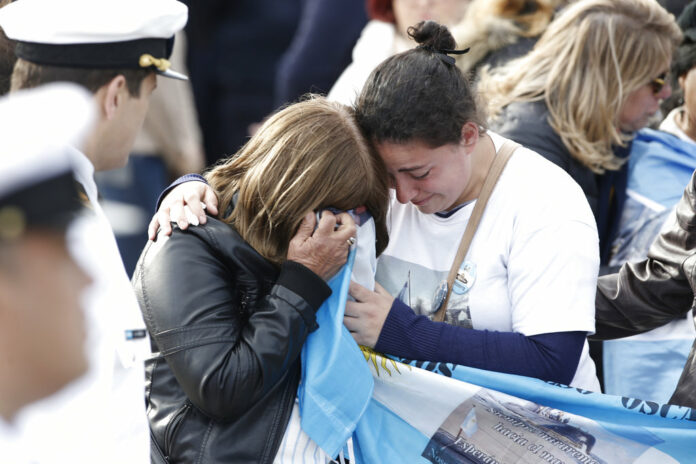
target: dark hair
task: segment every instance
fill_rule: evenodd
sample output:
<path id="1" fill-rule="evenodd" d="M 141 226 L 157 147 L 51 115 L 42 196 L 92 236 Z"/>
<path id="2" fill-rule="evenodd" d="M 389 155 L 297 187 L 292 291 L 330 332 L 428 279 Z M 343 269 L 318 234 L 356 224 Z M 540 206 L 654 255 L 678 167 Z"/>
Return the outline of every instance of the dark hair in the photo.
<path id="1" fill-rule="evenodd" d="M 142 81 L 154 71 L 147 69 L 104 69 L 82 68 L 62 67 L 36 64 L 22 59 L 17 59 L 12 76 L 11 89 L 17 90 L 37 87 L 46 83 L 62 81 L 72 82 L 83 86 L 92 93 L 96 93 L 100 88 L 108 83 L 119 74 L 124 76 L 129 94 L 135 98 L 139 98 Z"/>
<path id="2" fill-rule="evenodd" d="M 373 142 L 387 142 L 401 143 L 412 140 L 419 140 L 433 147 L 460 142 L 462 125 L 468 122 L 474 122 L 485 132 L 485 120 L 479 112 L 469 81 L 454 64 L 454 60 L 443 52 L 456 48 L 456 43 L 446 27 L 433 21 L 426 21 L 409 28 L 408 33 L 420 46 L 389 58 L 381 63 L 371 74 L 356 103 L 356 118 L 367 139 Z"/>
<path id="3" fill-rule="evenodd" d="M 14 53 L 14 42 L 7 38 L 3 30 L 0 27 L 0 96 L 8 93 L 10 89 L 11 77 L 16 60 L 17 59 Z M 0 0 L 0 7 L 2 7 L 2 3 Z"/>
<path id="4" fill-rule="evenodd" d="M 394 0 L 367 0 L 366 8 L 369 18 L 383 21 L 391 23 L 395 23 L 395 17 L 392 4 Z"/>
<path id="5" fill-rule="evenodd" d="M 692 68 L 696 66 L 696 2 L 688 4 L 679 17 L 677 22 L 684 34 L 684 38 L 675 51 L 672 62 L 670 72 L 671 83 L 673 91 L 672 95 L 661 105 L 662 111 L 666 113 L 683 103 L 683 90 L 679 86 L 678 79 L 689 72 Z"/>

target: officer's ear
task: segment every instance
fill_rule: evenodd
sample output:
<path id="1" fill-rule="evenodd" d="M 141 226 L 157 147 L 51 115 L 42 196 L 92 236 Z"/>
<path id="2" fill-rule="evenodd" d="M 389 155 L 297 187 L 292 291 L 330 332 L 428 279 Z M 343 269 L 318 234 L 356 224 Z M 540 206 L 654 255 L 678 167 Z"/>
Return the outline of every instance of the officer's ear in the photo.
<path id="1" fill-rule="evenodd" d="M 119 74 L 112 79 L 106 84 L 99 89 L 96 95 L 98 104 L 103 117 L 108 120 L 112 119 L 115 115 L 119 107 L 123 103 L 127 89 L 125 76 Z"/>

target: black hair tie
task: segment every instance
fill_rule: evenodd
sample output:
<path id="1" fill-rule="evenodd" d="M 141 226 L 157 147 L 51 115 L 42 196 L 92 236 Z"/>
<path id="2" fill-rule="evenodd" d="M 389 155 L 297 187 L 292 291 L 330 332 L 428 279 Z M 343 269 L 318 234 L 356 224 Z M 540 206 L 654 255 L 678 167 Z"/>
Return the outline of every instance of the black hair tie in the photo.
<path id="1" fill-rule="evenodd" d="M 436 49 L 431 45 L 422 45 L 418 48 L 422 48 L 435 54 L 446 64 L 455 65 L 456 61 L 454 57 L 448 56 L 453 54 L 456 55 L 461 55 L 466 54 L 471 49 L 469 48 L 459 50 L 449 49 Z"/>

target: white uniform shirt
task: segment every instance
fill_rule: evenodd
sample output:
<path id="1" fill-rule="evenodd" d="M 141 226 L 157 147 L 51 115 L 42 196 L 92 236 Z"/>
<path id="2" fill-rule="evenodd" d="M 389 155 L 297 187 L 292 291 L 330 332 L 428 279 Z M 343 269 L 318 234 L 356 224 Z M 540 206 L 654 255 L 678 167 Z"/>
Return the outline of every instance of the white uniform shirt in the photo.
<path id="1" fill-rule="evenodd" d="M 32 461 L 27 460 L 26 455 L 20 444 L 18 434 L 16 428 L 11 424 L 9 424 L 0 417 L 0 462 L 10 464 L 27 464 Z"/>
<path id="2" fill-rule="evenodd" d="M 88 339 L 86 345 L 90 366 L 88 373 L 58 393 L 25 409 L 17 419 L 25 446 L 33 452 L 32 458 L 42 463 L 149 463 L 149 434 L 144 401 L 144 358 L 150 354 L 149 342 L 140 310 L 131 285 L 124 268 L 111 227 L 98 202 L 98 192 L 93 178 L 94 167 L 85 155 L 75 150 L 74 165 L 76 178 L 84 188 L 93 213 L 86 214 L 74 222 L 67 234 L 70 251 L 76 260 L 94 281 L 82 297 L 88 329 Z"/>

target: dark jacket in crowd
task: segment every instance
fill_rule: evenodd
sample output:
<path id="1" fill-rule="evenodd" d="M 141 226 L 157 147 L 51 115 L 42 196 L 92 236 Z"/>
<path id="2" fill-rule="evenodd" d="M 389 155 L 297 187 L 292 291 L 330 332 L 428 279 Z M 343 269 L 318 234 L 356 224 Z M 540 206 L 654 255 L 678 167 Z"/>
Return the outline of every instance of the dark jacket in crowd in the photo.
<path id="1" fill-rule="evenodd" d="M 679 318 L 684 318 L 694 304 L 694 290 L 696 286 L 696 176 L 693 176 L 676 208 L 676 221 L 659 235 L 650 247 L 647 259 L 641 262 L 624 264 L 618 273 L 600 277 L 596 299 L 596 333 L 592 338 L 603 339 L 613 339 L 638 334 L 658 327 Z M 695 341 L 670 403 L 696 409 L 696 345 Z"/>
<path id="2" fill-rule="evenodd" d="M 296 101 L 309 92 L 327 94 L 342 72 L 352 62 L 352 50 L 363 28 L 368 20 L 364 2 L 352 0 L 303 0 L 300 21 L 292 41 L 279 62 L 275 78 L 275 107 Z"/>
<path id="3" fill-rule="evenodd" d="M 185 231 L 175 229 L 170 238 L 162 237 L 147 245 L 137 266 L 133 282 L 151 339 L 153 358 L 146 362 L 146 392 L 147 412 L 151 429 L 153 462 L 240 463 L 271 463 L 276 455 L 292 411 L 300 377 L 300 353 L 308 333 L 317 327 L 315 316 L 318 309 L 331 292 L 325 282 L 301 264 L 287 261 L 278 269 L 247 244 L 231 226 L 210 217 L 205 227 L 193 227 Z"/>
<path id="4" fill-rule="evenodd" d="M 203 139 L 207 166 L 236 152 L 250 138 L 249 125 L 260 122 L 274 110 L 273 98 L 277 63 L 292 40 L 299 20 L 300 0 L 188 0 L 189 10 L 189 20 L 186 27 L 187 41 L 187 65 Z"/>
<path id="5" fill-rule="evenodd" d="M 627 168 L 626 163 L 619 171 L 608 171 L 602 175 L 596 174 L 571 155 L 560 137 L 550 125 L 548 121 L 549 113 L 544 101 L 513 103 L 504 108 L 499 117 L 491 125 L 492 130 L 533 150 L 562 168 L 579 184 L 585 194 L 596 220 L 600 242 L 600 261 L 603 265 L 607 263 L 611 252 L 610 247 L 617 232 L 621 213 L 626 196 Z M 614 152 L 618 157 L 626 157 L 630 151 L 630 144 L 626 147 L 615 147 Z"/>

